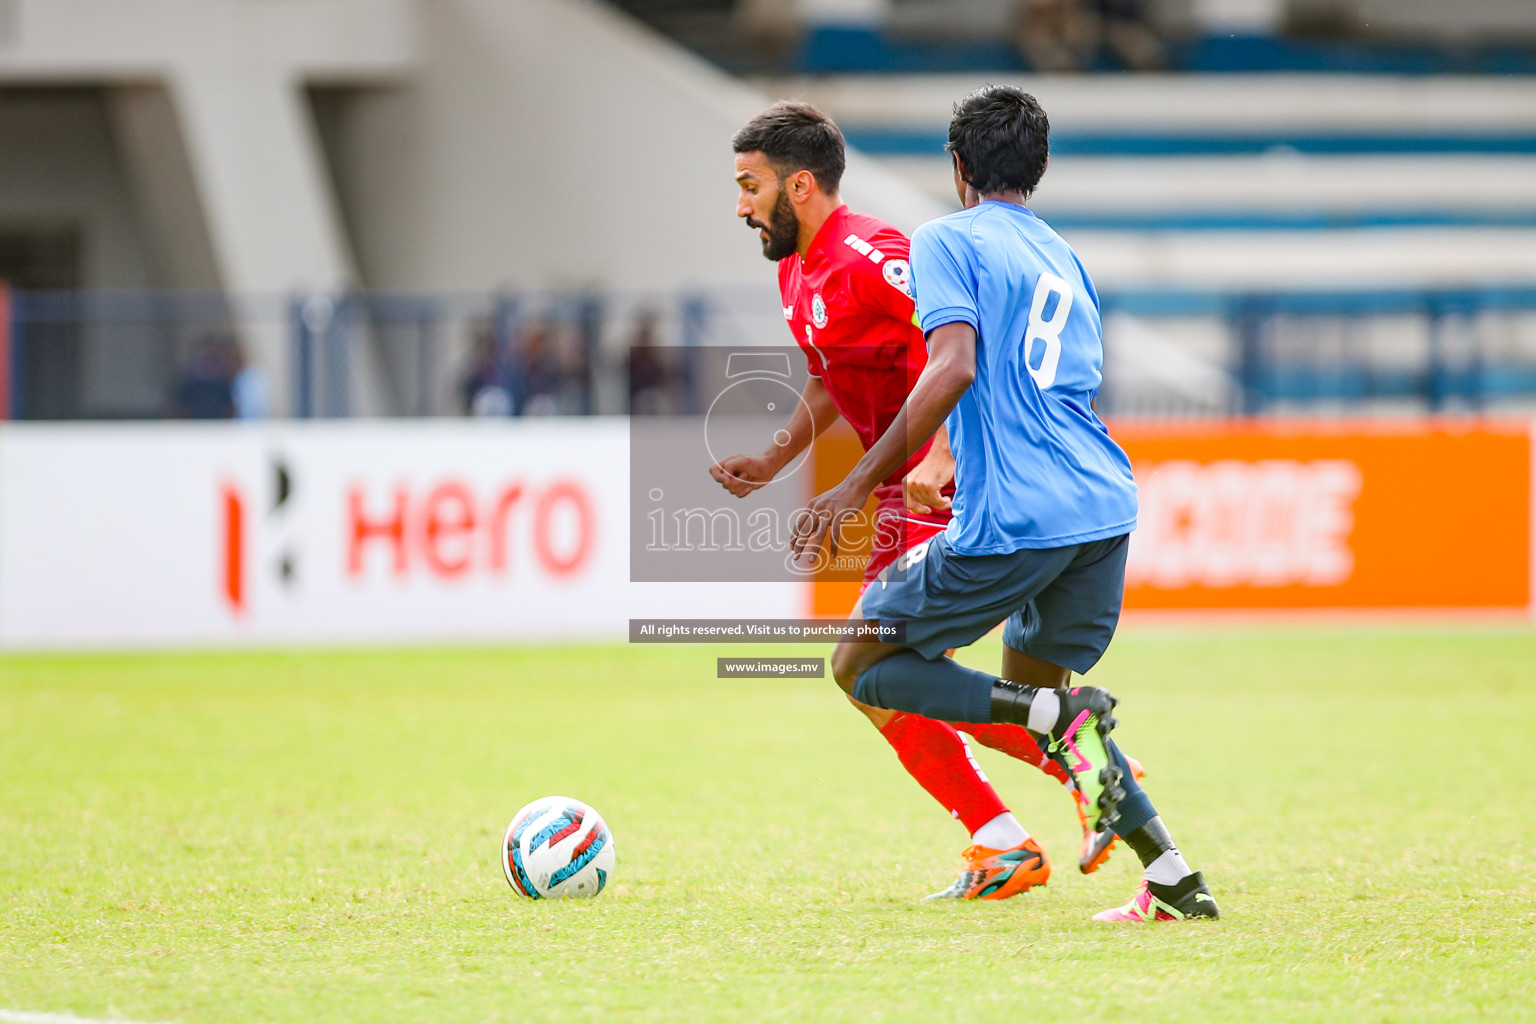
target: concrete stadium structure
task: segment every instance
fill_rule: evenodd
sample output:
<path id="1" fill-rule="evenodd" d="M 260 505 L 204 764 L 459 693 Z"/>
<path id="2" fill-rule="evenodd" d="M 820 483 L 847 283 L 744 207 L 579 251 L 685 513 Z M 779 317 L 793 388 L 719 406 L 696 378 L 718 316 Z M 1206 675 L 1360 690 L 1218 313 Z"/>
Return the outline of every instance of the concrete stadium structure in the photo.
<path id="1" fill-rule="evenodd" d="M 22 287 L 221 289 L 241 297 L 344 288 L 460 290 L 560 286 L 646 288 L 762 282 L 761 257 L 734 218 L 728 135 L 764 103 L 759 95 L 603 6 L 571 0 L 411 2 L 407 0 L 136 0 L 10 0 L 0 44 L 0 229 L 50 252 L 49 237 L 74 239 L 78 255 L 63 270 L 7 269 Z M 877 166 L 855 160 L 848 179 L 850 197 L 909 229 L 943 208 Z M 278 330 L 248 330 L 247 341 L 273 376 L 286 377 L 290 355 Z M 364 353 L 358 411 L 380 408 Z M 105 353 L 88 362 L 98 376 L 131 371 Z"/>
<path id="2" fill-rule="evenodd" d="M 751 239 L 733 217 L 728 135 L 771 98 L 797 94 L 824 104 L 872 155 L 851 154 L 848 200 L 907 229 L 953 207 L 941 136 L 951 101 L 997 74 L 736 80 L 611 7 L 591 0 L 10 0 L 0 2 L 0 275 L 22 288 L 207 290 L 231 295 L 248 349 L 276 381 L 293 379 L 295 355 L 284 297 L 356 289 L 438 293 L 549 288 L 658 292 L 688 287 L 751 296 L 739 335 L 778 341 L 768 273 Z M 1105 290 L 1461 287 L 1536 281 L 1536 83 L 1522 78 L 1129 75 L 1019 78 L 1047 104 L 1060 144 L 1036 206 L 1064 228 Z M 377 330 L 346 354 L 350 413 L 443 409 L 443 390 L 412 405 L 389 391 L 390 365 L 412 358 L 388 332 Z M 139 409 L 150 409 L 164 386 L 144 348 L 84 333 L 79 375 L 92 395 L 137 388 Z M 1203 0 L 1193 8 L 1211 24 L 1250 30 L 1275 22 L 1275 0 Z M 896 10 L 891 2 L 819 0 L 788 7 L 800 19 L 879 19 Z M 1394 8 L 1410 22 L 1436 6 L 1417 2 Z M 276 389 L 276 412 L 295 412 L 291 388 Z M 1223 343 L 1207 324 L 1209 359 Z M 1510 5 L 1486 1 L 1484 22 Z"/>

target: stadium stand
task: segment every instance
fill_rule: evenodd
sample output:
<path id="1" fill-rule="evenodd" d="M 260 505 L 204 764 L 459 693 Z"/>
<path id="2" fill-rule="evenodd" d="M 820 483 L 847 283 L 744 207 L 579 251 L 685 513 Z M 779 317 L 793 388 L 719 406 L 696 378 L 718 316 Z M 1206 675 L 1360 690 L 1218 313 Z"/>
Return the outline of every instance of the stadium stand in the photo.
<path id="1" fill-rule="evenodd" d="M 1032 205 L 1080 250 L 1106 300 L 1108 408 L 1134 415 L 1527 408 L 1536 388 L 1536 17 L 1525 3 L 1473 0 L 1450 9 L 1424 0 L 1164 0 L 1144 3 L 987 0 L 619 0 L 605 5 L 549 0 L 422 7 L 407 4 L 196 5 L 195 32 L 170 31 L 191 15 L 182 0 L 156 0 L 126 22 L 107 4 L 84 34 L 34 0 L 19 0 L 17 27 L 0 52 L 0 280 L 10 281 L 5 341 L 9 415 L 20 418 L 154 418 L 165 414 L 177 374 L 209 332 L 234 333 L 268 380 L 278 416 L 460 414 L 479 344 L 512 353 L 529 323 L 551 324 L 563 382 L 549 400 L 506 408 L 618 414 L 628 407 L 626 343 L 642 310 L 654 310 L 660 345 L 781 342 L 782 327 L 757 255 L 729 214 L 720 140 L 770 97 L 803 95 L 837 116 L 853 146 L 849 198 L 907 229 L 954 206 L 942 136 L 953 99 L 986 80 L 1018 81 L 1039 95 L 1053 119 L 1053 165 Z M 264 53 L 241 91 L 197 76 L 196 39 L 256 27 L 288 42 Z M 1092 44 L 1077 73 L 1032 74 L 1025 29 L 1071 15 L 1090 19 Z M 666 157 L 635 161 L 632 187 L 615 192 L 603 179 L 602 147 Z M 241 170 L 242 141 L 216 128 L 231 116 L 252 127 L 266 163 Z M 1130 60 L 1115 25 L 1144 33 L 1163 56 Z M 559 96 L 593 114 L 577 122 L 555 116 L 540 97 Z M 561 219 L 551 194 L 579 195 L 589 216 Z M 276 86 L 287 73 L 306 84 L 296 107 Z M 539 153 L 586 153 L 552 172 Z M 165 79 L 140 73 L 155 60 L 174 69 Z"/>

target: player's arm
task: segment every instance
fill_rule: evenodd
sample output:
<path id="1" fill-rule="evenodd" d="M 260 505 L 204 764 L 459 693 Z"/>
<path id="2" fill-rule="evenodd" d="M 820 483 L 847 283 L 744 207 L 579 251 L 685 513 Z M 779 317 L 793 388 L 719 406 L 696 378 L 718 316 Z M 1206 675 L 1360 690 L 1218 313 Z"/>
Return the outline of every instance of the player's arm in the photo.
<path id="1" fill-rule="evenodd" d="M 793 543 L 794 555 L 817 550 L 830 537 L 830 553 L 836 555 L 837 539 L 832 526 L 860 512 L 876 486 L 907 461 L 938 429 L 971 384 L 975 375 L 975 329 L 968 322 L 956 321 L 941 325 L 928 334 L 929 361 L 890 427 L 866 453 L 842 483 L 812 500 L 806 510 L 811 514 L 799 518 Z"/>
<path id="2" fill-rule="evenodd" d="M 950 499 L 942 494 L 942 489 L 954 479 L 955 462 L 948 441 L 947 430 L 942 423 L 934 435 L 932 445 L 921 461 L 903 479 L 904 503 L 909 510 L 923 514 L 950 509 Z"/>
<path id="3" fill-rule="evenodd" d="M 840 414 L 820 378 L 811 375 L 801 393 L 801 400 L 785 427 L 776 434 L 768 449 L 757 455 L 733 455 L 710 467 L 710 475 L 733 495 L 743 497 L 766 484 L 816 438 L 838 419 Z"/>

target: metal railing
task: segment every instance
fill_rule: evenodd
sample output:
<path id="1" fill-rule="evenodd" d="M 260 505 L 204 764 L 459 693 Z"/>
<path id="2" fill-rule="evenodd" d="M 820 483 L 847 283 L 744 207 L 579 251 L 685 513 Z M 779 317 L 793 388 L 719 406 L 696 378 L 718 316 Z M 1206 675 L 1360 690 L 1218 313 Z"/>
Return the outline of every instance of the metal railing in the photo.
<path id="1" fill-rule="evenodd" d="M 630 354 L 635 342 L 669 353 L 653 359 L 675 410 L 694 404 L 687 352 L 700 346 L 789 344 L 776 296 L 768 287 L 656 293 L 587 290 L 418 294 L 362 293 L 255 296 L 173 292 L 0 292 L 0 416 L 15 419 L 134 419 L 218 415 L 310 417 L 583 414 L 625 414 L 645 383 Z M 1101 410 L 1120 416 L 1207 416 L 1306 413 L 1424 413 L 1536 406 L 1536 286 L 1300 292 L 1114 291 L 1103 294 L 1106 360 Z"/>
<path id="2" fill-rule="evenodd" d="M 1161 326 L 1166 334 L 1203 323 L 1217 328 L 1201 357 L 1211 372 L 1206 379 L 1208 411 L 1253 415 L 1338 409 L 1354 412 L 1403 411 L 1408 412 L 1481 411 L 1536 401 L 1536 286 L 1499 286 L 1450 289 L 1385 289 L 1350 291 L 1202 292 L 1167 290 L 1111 293 L 1103 297 L 1109 363 L 1106 370 L 1106 396 L 1117 414 L 1146 415 L 1131 370 L 1136 361 L 1117 351 L 1117 319 Z"/>

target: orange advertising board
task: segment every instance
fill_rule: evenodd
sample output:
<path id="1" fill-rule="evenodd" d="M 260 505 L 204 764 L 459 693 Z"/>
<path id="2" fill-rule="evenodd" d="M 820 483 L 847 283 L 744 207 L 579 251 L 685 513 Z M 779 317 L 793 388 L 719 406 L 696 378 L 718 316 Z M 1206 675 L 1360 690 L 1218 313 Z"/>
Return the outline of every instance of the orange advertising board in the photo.
<path id="1" fill-rule="evenodd" d="M 817 437 L 812 452 L 810 481 L 814 494 L 819 494 L 837 485 L 855 465 L 864 452 L 857 436 L 845 421 L 839 419 L 824 433 Z M 818 578 L 810 583 L 810 614 L 814 617 L 841 617 L 849 614 L 858 598 L 862 586 L 861 582 L 848 579 L 842 574 L 843 578 Z M 871 548 L 873 529 L 867 525 L 873 519 L 874 498 L 866 506 L 866 519 L 845 528 L 841 534 L 854 550 L 867 551 Z"/>
<path id="2" fill-rule="evenodd" d="M 1532 427 L 1525 421 L 1403 422 L 1224 421 L 1209 423 L 1111 423 L 1111 432 L 1133 460 L 1141 510 L 1127 569 L 1126 609 L 1320 609 L 1523 609 L 1532 606 Z M 811 602 L 814 615 L 846 615 L 858 590 L 855 584 L 815 583 Z M 833 465 L 858 456 L 856 450 L 818 461 L 815 477 L 819 490 L 836 482 Z"/>
<path id="3" fill-rule="evenodd" d="M 1140 494 L 1140 513 L 1127 570 L 1126 608 L 1354 608 L 1361 609 L 1522 608 L 1531 604 L 1531 459 L 1529 426 L 1525 423 L 1454 426 L 1442 423 L 1325 425 L 1275 421 L 1182 426 L 1113 424 L 1110 430 L 1131 457 Z"/>

